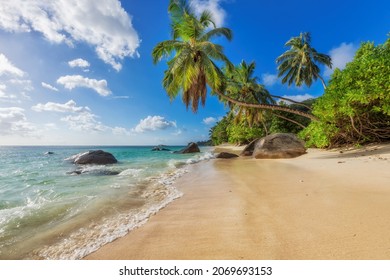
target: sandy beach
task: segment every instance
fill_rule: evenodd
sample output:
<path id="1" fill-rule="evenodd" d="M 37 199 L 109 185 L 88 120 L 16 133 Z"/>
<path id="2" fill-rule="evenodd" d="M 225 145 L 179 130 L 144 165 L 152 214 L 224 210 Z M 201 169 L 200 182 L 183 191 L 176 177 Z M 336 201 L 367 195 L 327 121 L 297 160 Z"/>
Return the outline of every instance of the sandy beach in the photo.
<path id="1" fill-rule="evenodd" d="M 89 255 L 85 259 L 127 259 L 141 260 L 172 259 L 189 260 L 290 259 L 390 259 L 390 145 L 373 145 L 356 149 L 327 151 L 314 149 L 309 149 L 307 154 L 294 159 L 260 160 L 249 158 L 239 158 L 227 160 L 216 159 L 191 166 L 191 172 L 180 178 L 175 185 L 185 194 L 150 218 L 146 224 Z M 226 146 L 222 149 L 239 152 L 240 148 Z"/>

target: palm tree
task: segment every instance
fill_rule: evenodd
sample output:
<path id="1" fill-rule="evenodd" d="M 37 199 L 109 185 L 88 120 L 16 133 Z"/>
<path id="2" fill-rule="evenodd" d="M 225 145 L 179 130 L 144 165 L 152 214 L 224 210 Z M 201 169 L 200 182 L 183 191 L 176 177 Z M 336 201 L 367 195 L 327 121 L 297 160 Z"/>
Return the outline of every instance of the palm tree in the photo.
<path id="1" fill-rule="evenodd" d="M 232 33 L 230 29 L 221 27 L 217 29 L 214 23 L 210 12 L 205 11 L 197 18 L 185 1 L 171 0 L 168 9 L 171 15 L 172 23 L 172 35 L 173 39 L 161 42 L 154 48 L 152 54 L 154 63 L 156 63 L 164 57 L 168 57 L 175 51 L 174 57 L 168 63 L 168 68 L 165 72 L 163 83 L 169 97 L 173 100 L 182 90 L 182 98 L 187 108 L 191 105 L 193 112 L 197 112 L 199 103 L 205 105 L 207 89 L 207 84 L 213 89 L 222 91 L 224 84 L 224 77 L 223 73 L 214 61 L 221 61 L 228 67 L 232 67 L 231 63 L 223 53 L 223 47 L 210 41 L 213 38 L 217 36 L 224 36 L 230 41 L 232 37 Z"/>
<path id="2" fill-rule="evenodd" d="M 168 11 L 169 11 L 171 19 L 172 39 L 161 42 L 156 45 L 152 52 L 153 61 L 155 64 L 163 58 L 169 58 L 173 56 L 167 63 L 168 69 L 164 72 L 163 85 L 167 93 L 171 100 L 175 98 L 181 93 L 183 101 L 187 108 L 191 105 L 193 112 L 197 112 L 199 104 L 205 105 L 207 90 L 207 86 L 211 87 L 212 92 L 224 99 L 237 105 L 249 108 L 254 108 L 272 110 L 279 110 L 294 113 L 311 119 L 315 119 L 314 115 L 285 107 L 272 104 L 258 104 L 237 100 L 224 94 L 226 86 L 226 79 L 223 72 L 217 65 L 218 62 L 222 62 L 226 68 L 233 68 L 232 64 L 224 54 L 222 46 L 210 41 L 217 36 L 222 36 L 230 40 L 232 39 L 232 32 L 229 28 L 219 27 L 217 28 L 209 11 L 205 11 L 197 17 L 185 0 L 170 0 Z"/>
<path id="3" fill-rule="evenodd" d="M 288 83 L 289 86 L 293 83 L 300 87 L 304 83 L 308 86 L 310 86 L 314 80 L 320 79 L 325 90 L 326 89 L 325 80 L 319 75 L 320 71 L 319 66 L 315 63 L 323 64 L 331 68 L 332 64 L 330 56 L 319 53 L 310 45 L 311 41 L 311 37 L 309 32 L 305 32 L 296 37 L 293 37 L 286 42 L 285 46 L 291 47 L 286 52 L 279 56 L 276 60 L 278 64 L 278 77 L 284 76 L 281 83 Z"/>
<path id="4" fill-rule="evenodd" d="M 243 61 L 233 69 L 226 69 L 225 74 L 227 81 L 226 91 L 225 95 L 239 101 L 256 104 L 269 104 L 274 105 L 276 103 L 273 97 L 265 87 L 258 83 L 258 78 L 254 74 L 256 65 L 255 62 L 247 63 Z M 222 96 L 221 100 L 228 104 L 230 109 L 230 113 L 234 115 L 237 122 L 245 119 L 247 123 L 251 126 L 255 123 L 261 123 L 266 133 L 267 133 L 268 129 L 265 122 L 266 118 L 266 111 L 256 108 L 240 106 L 232 102 L 226 102 Z M 272 114 L 278 117 L 294 123 L 304 128 L 302 124 L 276 113 L 271 111 Z M 276 97 L 279 98 L 286 99 L 282 97 Z"/>
<path id="5" fill-rule="evenodd" d="M 255 62 L 247 63 L 243 60 L 241 63 L 232 69 L 225 69 L 226 84 L 225 95 L 240 101 L 257 104 L 275 104 L 275 102 L 272 98 L 267 90 L 263 86 L 258 83 L 258 78 L 254 76 L 254 71 L 256 66 Z M 257 108 L 254 108 L 239 106 L 235 103 L 226 100 L 220 97 L 220 100 L 229 105 L 231 115 L 235 116 L 235 121 L 240 122 L 244 120 L 249 126 L 260 123 L 262 124 L 266 133 L 268 129 L 265 123 L 265 111 Z"/>

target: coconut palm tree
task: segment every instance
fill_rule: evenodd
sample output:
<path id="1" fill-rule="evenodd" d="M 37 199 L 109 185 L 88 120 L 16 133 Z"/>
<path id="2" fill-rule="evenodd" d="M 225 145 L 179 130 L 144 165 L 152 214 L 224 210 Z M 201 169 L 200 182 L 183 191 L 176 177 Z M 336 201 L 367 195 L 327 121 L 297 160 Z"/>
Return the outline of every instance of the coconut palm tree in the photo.
<path id="1" fill-rule="evenodd" d="M 258 83 L 258 78 L 254 76 L 254 71 L 256 66 L 255 62 L 247 63 L 243 60 L 241 63 L 232 69 L 225 69 L 226 84 L 225 95 L 237 100 L 257 104 L 275 104 L 275 102 L 272 98 L 267 90 L 263 86 Z M 220 100 L 227 104 L 230 109 L 230 114 L 234 115 L 236 123 L 245 119 L 250 126 L 258 123 L 262 123 L 265 131 L 268 131 L 264 122 L 266 112 L 257 108 L 254 108 L 239 106 L 235 103 L 226 100 L 220 96 Z"/>
<path id="2" fill-rule="evenodd" d="M 216 26 L 209 11 L 204 11 L 198 16 L 192 11 L 191 7 L 186 0 L 170 0 L 168 8 L 171 19 L 172 39 L 161 42 L 156 45 L 152 52 L 153 61 L 155 64 L 163 58 L 171 58 L 167 63 L 168 69 L 164 72 L 163 85 L 167 93 L 171 100 L 175 98 L 181 93 L 183 101 L 187 108 L 191 106 L 193 112 L 197 112 L 199 104 L 205 105 L 207 93 L 207 86 L 211 88 L 212 92 L 226 100 L 240 106 L 251 108 L 274 110 L 281 110 L 301 115 L 311 119 L 315 119 L 314 115 L 289 108 L 272 104 L 258 104 L 237 100 L 224 94 L 226 86 L 226 79 L 223 72 L 216 64 L 221 62 L 227 68 L 233 68 L 232 64 L 224 54 L 222 46 L 211 41 L 215 37 L 222 36 L 229 40 L 232 40 L 232 31 L 228 28 Z"/>
<path id="3" fill-rule="evenodd" d="M 293 37 L 284 45 L 291 48 L 275 59 L 278 64 L 279 77 L 284 76 L 281 83 L 288 83 L 289 86 L 293 83 L 300 87 L 304 83 L 308 86 L 310 86 L 314 80 L 320 79 L 324 88 L 326 89 L 325 81 L 320 75 L 320 68 L 316 63 L 325 65 L 331 68 L 332 64 L 330 56 L 319 53 L 310 45 L 311 41 L 311 37 L 309 32 L 305 32 L 296 37 Z"/>
<path id="4" fill-rule="evenodd" d="M 255 62 L 247 63 L 243 61 L 233 69 L 225 69 L 225 76 L 227 80 L 226 86 L 225 95 L 239 101 L 243 101 L 249 103 L 275 105 L 276 103 L 273 97 L 265 87 L 258 83 L 258 78 L 254 74 L 256 65 Z M 235 103 L 225 100 L 221 96 L 221 100 L 229 105 L 230 113 L 235 116 L 235 120 L 238 122 L 244 119 L 251 126 L 256 123 L 256 124 L 261 123 L 263 127 L 266 134 L 268 130 L 266 123 L 267 115 L 269 112 L 274 115 L 296 124 L 302 127 L 305 127 L 303 125 L 295 121 L 285 117 L 273 111 L 258 109 L 260 108 L 255 108 L 240 106 Z M 285 99 L 282 97 L 276 97 L 278 98 Z"/>
<path id="5" fill-rule="evenodd" d="M 211 88 L 219 91 L 223 91 L 224 81 L 224 77 L 223 73 L 217 65 L 215 61 L 220 61 L 229 67 L 233 67 L 231 63 L 223 53 L 223 47 L 210 41 L 213 38 L 217 36 L 224 36 L 230 41 L 232 37 L 232 33 L 230 29 L 222 27 L 217 28 L 214 23 L 210 12 L 204 11 L 198 18 L 187 4 L 186 1 L 171 0 L 169 6 L 169 11 L 171 15 L 172 25 L 172 35 L 173 39 L 161 42 L 155 47 L 152 54 L 154 63 L 157 63 L 161 58 L 170 56 L 175 51 L 174 57 L 168 63 L 168 68 L 165 72 L 163 83 L 169 97 L 174 100 L 181 91 L 183 101 L 187 108 L 191 105 L 193 112 L 197 112 L 199 103 L 205 105 L 208 84 Z"/>

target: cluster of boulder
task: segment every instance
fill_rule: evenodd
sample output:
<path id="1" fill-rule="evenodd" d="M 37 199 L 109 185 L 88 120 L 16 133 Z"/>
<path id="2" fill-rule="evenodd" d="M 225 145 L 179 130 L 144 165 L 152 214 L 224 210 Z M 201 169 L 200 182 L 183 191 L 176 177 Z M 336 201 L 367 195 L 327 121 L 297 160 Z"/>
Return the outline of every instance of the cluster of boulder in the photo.
<path id="1" fill-rule="evenodd" d="M 294 134 L 290 133 L 277 133 L 266 136 L 262 138 L 256 139 L 247 145 L 241 153 L 240 156 L 252 156 L 257 159 L 267 159 L 290 158 L 294 158 L 306 153 L 305 143 L 301 140 Z M 238 157 L 238 155 L 224 152 L 217 155 L 216 158 L 231 158 Z"/>
<path id="2" fill-rule="evenodd" d="M 241 153 L 240 156 L 252 156 L 257 159 L 267 159 L 290 158 L 294 158 L 306 153 L 306 149 L 303 141 L 297 138 L 295 134 L 287 133 L 276 133 L 253 141 L 247 145 Z M 78 165 L 89 165 L 93 164 L 100 165 L 114 164 L 119 161 L 110 153 L 100 150 L 94 150 L 74 155 L 66 160 Z M 178 154 L 199 153 L 200 149 L 196 143 L 192 142 L 182 149 L 174 152 Z M 237 154 L 225 152 L 222 152 L 216 155 L 216 158 L 227 159 L 239 157 Z M 165 146 L 161 145 L 152 148 L 153 151 L 169 151 Z M 109 170 L 103 175 L 115 175 L 119 172 Z M 79 174 L 84 173 L 80 168 L 72 172 L 72 174 Z"/>

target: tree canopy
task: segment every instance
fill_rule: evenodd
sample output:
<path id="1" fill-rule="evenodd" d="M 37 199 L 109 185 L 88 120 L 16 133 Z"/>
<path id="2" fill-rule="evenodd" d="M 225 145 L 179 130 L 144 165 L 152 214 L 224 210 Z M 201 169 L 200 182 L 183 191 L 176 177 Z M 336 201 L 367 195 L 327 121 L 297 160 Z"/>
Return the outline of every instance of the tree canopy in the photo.
<path id="1" fill-rule="evenodd" d="M 325 81 L 320 75 L 320 67 L 316 64 L 322 64 L 331 68 L 332 64 L 330 56 L 317 52 L 317 50 L 311 46 L 311 36 L 309 32 L 305 32 L 296 37 L 292 37 L 284 45 L 291 48 L 276 59 L 278 65 L 279 77 L 284 76 L 281 83 L 288 83 L 289 86 L 293 83 L 300 87 L 303 83 L 311 87 L 312 82 L 319 78 L 326 89 Z"/>
<path id="2" fill-rule="evenodd" d="M 324 95 L 320 97 L 313 107 L 313 113 L 318 117 L 318 121 L 312 123 L 302 132 L 302 136 L 307 140 L 309 145 L 320 147 L 331 147 L 348 144 L 360 144 L 378 141 L 390 141 L 390 39 L 388 39 L 385 44 L 376 46 L 372 43 L 368 42 L 361 45 L 355 56 L 353 61 L 347 64 L 344 70 L 336 69 L 332 76 Z"/>

